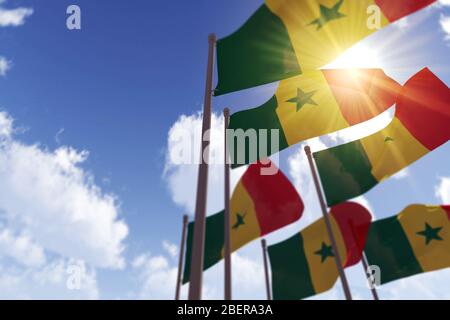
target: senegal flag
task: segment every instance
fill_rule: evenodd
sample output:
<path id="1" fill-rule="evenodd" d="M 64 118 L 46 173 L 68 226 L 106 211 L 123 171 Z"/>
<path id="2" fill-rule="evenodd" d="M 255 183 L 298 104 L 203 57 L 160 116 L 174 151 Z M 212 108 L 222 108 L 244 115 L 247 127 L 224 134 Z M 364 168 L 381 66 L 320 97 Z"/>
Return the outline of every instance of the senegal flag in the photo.
<path id="1" fill-rule="evenodd" d="M 317 69 L 329 63 L 354 44 L 377 30 L 376 26 L 372 25 L 379 17 L 379 27 L 383 27 L 432 3 L 437 0 L 266 0 L 264 5 L 259 8 L 239 30 L 225 38 L 218 40 L 217 45 L 218 84 L 215 90 L 215 95 L 219 95 L 277 81 L 298 75 L 303 72 Z M 371 16 L 367 13 L 369 7 L 377 11 Z"/>
<path id="2" fill-rule="evenodd" d="M 389 77 L 380 69 L 332 69 L 313 71 L 282 81 L 275 95 L 265 104 L 256 108 L 235 113 L 231 116 L 229 128 L 234 130 L 234 136 L 229 139 L 234 143 L 230 148 L 233 167 L 254 162 L 259 158 L 268 156 L 299 142 L 343 129 L 370 119 L 382 113 L 394 104 L 401 87 L 398 83 Z M 262 139 L 267 139 L 267 147 L 272 145 L 270 133 L 273 129 L 278 130 L 279 144 L 277 150 L 267 148 L 268 152 L 263 152 L 260 156 L 259 147 Z M 266 128 L 268 135 L 260 137 L 259 132 Z M 243 131 L 250 134 L 244 137 L 238 134 Z M 251 135 L 252 130 L 255 134 Z"/>
<path id="3" fill-rule="evenodd" d="M 332 288 L 339 276 L 332 248 L 325 224 L 324 217 L 306 228 L 300 233 L 283 242 L 268 247 L 272 274 L 272 287 L 274 299 L 289 300 L 298 300 L 324 292 Z M 332 207 L 329 216 L 339 253 L 342 259 L 343 267 L 349 267 L 360 261 L 371 219 L 371 214 L 362 206 L 356 203 L 348 202 Z"/>
<path id="4" fill-rule="evenodd" d="M 231 198 L 230 208 L 231 220 L 231 250 L 235 251 L 251 241 L 283 227 L 296 221 L 301 217 L 304 207 L 302 200 L 294 187 L 283 173 L 272 163 L 272 167 L 276 169 L 276 173 L 269 175 L 260 174 L 265 166 L 259 163 L 255 163 L 248 168 L 235 188 Z M 224 211 L 206 218 L 206 226 L 204 264 L 204 271 L 223 259 L 224 237 Z M 194 225 L 192 221 L 188 226 L 187 247 L 183 283 L 189 282 Z"/>
<path id="5" fill-rule="evenodd" d="M 411 205 L 402 211 L 399 215 L 374 222 L 370 228 L 367 239 L 365 250 L 369 263 L 381 267 L 381 284 L 417 274 L 450 267 L 450 206 L 439 206 Z"/>
<path id="6" fill-rule="evenodd" d="M 383 180 L 393 175 L 441 145 L 447 142 L 450 137 L 450 89 L 428 69 L 424 69 L 408 80 L 403 88 L 397 101 L 395 116 L 390 124 L 384 129 L 363 139 L 318 152 L 314 153 L 323 188 L 329 206 L 336 204 L 360 195 L 369 190 Z"/>

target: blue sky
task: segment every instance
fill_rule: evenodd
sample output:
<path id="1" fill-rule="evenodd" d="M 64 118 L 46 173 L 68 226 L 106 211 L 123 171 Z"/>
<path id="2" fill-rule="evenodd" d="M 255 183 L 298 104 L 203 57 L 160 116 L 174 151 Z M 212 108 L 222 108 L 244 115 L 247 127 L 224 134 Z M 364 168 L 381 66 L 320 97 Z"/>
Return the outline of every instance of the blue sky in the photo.
<path id="1" fill-rule="evenodd" d="M 28 152 L 33 145 L 41 152 L 30 154 L 30 167 L 40 168 L 45 158 L 70 167 L 63 174 L 63 185 L 77 181 L 76 186 L 95 198 L 100 209 L 92 213 L 98 220 L 85 216 L 88 236 L 79 235 L 85 230 L 80 228 L 66 245 L 63 234 L 52 235 L 50 226 L 33 227 L 25 219 L 9 218 L 23 213 L 9 211 L 24 210 L 32 214 L 34 209 L 47 218 L 54 208 L 51 203 L 43 203 L 39 208 L 0 203 L 0 255 L 0 268 L 21 284 L 13 288 L 3 287 L 4 295 L 40 297 L 40 287 L 24 275 L 27 270 L 42 274 L 43 270 L 56 270 L 63 275 L 57 290 L 45 285 L 44 297 L 66 297 L 133 298 L 172 298 L 172 289 L 162 288 L 173 276 L 176 259 L 172 256 L 179 241 L 181 217 L 184 212 L 192 213 L 196 166 L 173 166 L 165 155 L 174 144 L 168 143 L 169 129 L 197 130 L 203 98 L 208 34 L 213 31 L 220 38 L 236 30 L 262 2 L 258 0 L 196 1 L 151 1 L 135 0 L 132 4 L 121 1 L 91 0 L 64 1 L 0 0 L 0 10 L 29 8 L 21 26 L 0 25 L 0 56 L 11 66 L 0 79 L 0 111 L 5 119 L 14 119 L 14 132 L 7 143 L 19 145 Z M 380 31 L 362 44 L 376 54 L 376 65 L 402 83 L 426 65 L 449 85 L 450 81 L 449 53 L 450 42 L 444 28 L 445 17 L 450 15 L 450 8 L 442 5 L 421 12 L 396 25 Z M 394 215 L 409 203 L 443 203 L 434 190 L 439 187 L 449 202 L 450 183 L 440 178 L 450 177 L 448 168 L 450 147 L 445 145 L 411 167 L 406 174 L 383 183 L 364 198 L 378 218 Z M 233 111 L 256 106 L 266 101 L 274 92 L 276 85 L 272 84 L 214 99 L 214 109 L 218 115 L 225 106 Z M 64 290 L 62 283 L 67 275 L 55 266 L 67 267 L 73 257 L 86 261 L 88 289 L 77 292 Z M 301 191 L 308 187 L 297 146 L 281 153 L 280 165 Z M 261 274 L 259 245 L 253 244 L 239 253 L 237 270 L 253 270 Z M 25 263 L 23 256 L 2 253 L 2 238 L 18 245 L 24 241 L 38 254 L 35 263 Z M 221 168 L 212 168 L 210 191 L 209 214 L 221 209 Z M 324 142 L 327 146 L 367 133 L 370 127 L 388 121 L 389 113 L 358 131 L 310 142 L 314 148 Z M 82 31 L 69 31 L 66 27 L 66 8 L 74 3 L 80 6 L 82 14 Z M 272 242 L 282 239 L 319 216 L 315 204 L 310 204 L 302 221 L 268 240 Z M 221 266 L 206 274 L 207 296 L 220 297 Z M 241 297 L 262 298 L 262 279 L 249 279 Z M 126 237 L 119 232 L 103 237 L 101 221 L 115 227 L 126 225 L 128 232 Z M 83 215 L 64 207 L 71 219 L 57 218 L 63 227 Z M 87 244 L 97 233 L 102 235 L 102 245 Z M 438 285 L 425 278 L 422 284 Z M 115 203 L 108 202 L 108 195 L 114 195 Z M 220 130 L 220 118 L 215 119 L 214 123 Z M 398 294 L 408 298 L 406 289 Z M 0 184 L 0 190 L 11 190 Z M 339 295 L 339 286 L 332 292 Z M 16 197 L 6 194 L 4 199 Z M 61 240 L 61 245 L 52 244 Z"/>

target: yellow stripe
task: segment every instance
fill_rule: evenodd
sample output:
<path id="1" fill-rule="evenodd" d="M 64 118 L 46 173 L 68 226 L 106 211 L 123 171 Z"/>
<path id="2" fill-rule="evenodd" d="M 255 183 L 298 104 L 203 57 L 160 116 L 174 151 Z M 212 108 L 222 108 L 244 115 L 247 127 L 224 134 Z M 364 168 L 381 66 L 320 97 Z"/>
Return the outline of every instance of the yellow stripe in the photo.
<path id="1" fill-rule="evenodd" d="M 304 242 L 304 248 L 309 267 L 312 283 L 317 294 L 328 290 L 333 287 L 338 277 L 338 271 L 335 262 L 334 257 L 328 257 L 322 262 L 321 255 L 315 253 L 322 248 L 322 243 L 324 243 L 328 246 L 332 246 L 328 236 L 324 219 L 322 218 L 311 225 L 301 232 Z M 333 231 L 342 261 L 345 261 L 347 253 L 345 247 L 344 240 L 341 234 L 338 226 L 333 217 L 329 215 Z"/>
<path id="2" fill-rule="evenodd" d="M 424 271 L 430 271 L 450 267 L 450 227 L 447 213 L 439 206 L 412 205 L 405 209 L 399 216 L 399 221 L 406 234 L 417 260 Z M 425 237 L 416 233 L 423 231 L 426 227 L 426 223 L 433 228 L 443 228 L 438 232 L 438 236 L 443 240 L 431 240 L 427 246 Z"/>
<path id="3" fill-rule="evenodd" d="M 412 163 L 429 152 L 420 142 L 416 140 L 397 118 L 394 117 L 393 121 L 384 129 L 374 134 L 360 140 L 372 165 L 372 175 L 379 181 L 389 177 Z"/>
<path id="4" fill-rule="evenodd" d="M 296 77 L 281 81 L 278 89 L 275 95 L 277 99 L 278 105 L 276 111 L 280 122 L 289 145 L 305 140 L 345 128 L 349 126 L 343 117 L 339 107 L 322 72 L 320 71 L 312 71 Z M 310 93 L 312 95 L 310 103 L 305 103 L 297 112 L 297 103 L 287 101 L 293 98 L 297 98 L 299 89 L 306 94 Z"/>
<path id="5" fill-rule="evenodd" d="M 378 30 L 375 29 L 369 29 L 367 25 L 368 16 L 367 11 L 368 6 L 375 4 L 373 0 L 344 0 L 338 12 L 344 14 L 345 17 L 332 20 L 325 24 L 321 29 L 317 30 L 317 24 L 313 25 L 308 25 L 320 17 L 320 4 L 330 8 L 334 7 L 339 0 L 266 0 L 266 4 L 275 14 L 281 18 L 287 29 L 300 65 L 303 70 L 319 68 L 331 62 L 348 48 L 368 35 Z M 390 24 L 380 9 L 381 19 L 381 27 Z"/>
<path id="6" fill-rule="evenodd" d="M 253 202 L 242 183 L 238 183 L 231 198 L 230 208 L 231 220 L 231 230 L 230 234 L 231 238 L 231 250 L 234 251 L 251 241 L 259 237 L 261 232 L 255 211 Z M 238 224 L 237 214 L 243 216 L 244 224 Z M 222 251 L 222 257 L 223 255 L 223 249 Z"/>

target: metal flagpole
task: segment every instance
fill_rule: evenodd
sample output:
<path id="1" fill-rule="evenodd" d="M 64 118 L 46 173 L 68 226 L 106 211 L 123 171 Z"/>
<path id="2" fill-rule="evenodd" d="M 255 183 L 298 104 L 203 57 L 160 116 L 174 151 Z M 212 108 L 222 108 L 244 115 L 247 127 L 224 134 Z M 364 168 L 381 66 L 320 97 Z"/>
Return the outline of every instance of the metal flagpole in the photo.
<path id="1" fill-rule="evenodd" d="M 229 124 L 229 109 L 225 108 L 223 112 L 224 118 L 224 179 L 225 177 L 224 196 L 225 207 L 224 214 L 224 281 L 224 300 L 232 300 L 232 285 L 231 262 L 231 243 L 230 230 L 231 226 L 230 205 L 230 164 L 228 150 L 227 131 Z"/>
<path id="2" fill-rule="evenodd" d="M 188 223 L 188 215 L 184 215 L 183 217 L 183 221 L 182 232 L 180 248 L 179 257 L 178 271 L 176 288 L 175 299 L 176 300 L 180 300 L 180 294 L 182 279 L 182 273 L 184 260 L 185 248 L 186 238 L 186 234 Z"/>
<path id="3" fill-rule="evenodd" d="M 368 273 L 368 267 L 369 267 L 368 263 L 367 258 L 364 251 L 362 253 L 362 260 L 364 271 L 366 275 L 371 291 L 372 295 L 374 300 L 380 300 L 376 289 L 374 285 L 374 284 L 371 283 L 369 274 Z"/>
<path id="4" fill-rule="evenodd" d="M 188 296 L 189 300 L 200 300 L 202 296 L 202 284 L 204 257 L 206 208 L 207 196 L 208 171 L 209 153 L 211 118 L 211 107 L 214 64 L 214 53 L 216 38 L 214 34 L 210 34 L 208 38 L 209 44 L 204 103 L 203 113 L 202 134 L 200 161 L 198 175 L 195 214 L 192 252 L 190 278 L 189 292 Z"/>
<path id="5" fill-rule="evenodd" d="M 264 266 L 265 280 L 266 288 L 267 300 L 272 300 L 271 292 L 271 288 L 270 284 L 268 267 L 267 256 L 267 247 L 266 240 L 262 238 L 261 243 L 263 255 Z"/>
<path id="6" fill-rule="evenodd" d="M 329 236 L 336 264 L 342 284 L 345 296 L 347 300 L 352 300 L 350 289 L 348 283 L 342 264 L 342 260 L 339 252 L 337 246 L 336 242 L 328 215 L 327 211 L 327 207 L 320 187 L 314 162 L 312 157 L 311 150 L 309 146 L 305 146 L 304 150 L 308 158 L 308 160 L 312 174 L 313 179 L 318 196 L 321 208 L 326 226 L 327 232 Z"/>
<path id="7" fill-rule="evenodd" d="M 351 223 L 351 229 L 354 240 L 355 239 L 358 246 L 358 251 L 359 249 L 362 253 L 362 263 L 367 280 L 374 300 L 379 300 L 379 297 L 376 289 L 374 285 L 371 283 L 370 276 L 368 273 L 368 268 L 369 264 L 368 263 L 367 258 L 363 249 L 359 248 L 359 241 L 357 233 L 355 233 L 355 231 L 353 223 Z"/>

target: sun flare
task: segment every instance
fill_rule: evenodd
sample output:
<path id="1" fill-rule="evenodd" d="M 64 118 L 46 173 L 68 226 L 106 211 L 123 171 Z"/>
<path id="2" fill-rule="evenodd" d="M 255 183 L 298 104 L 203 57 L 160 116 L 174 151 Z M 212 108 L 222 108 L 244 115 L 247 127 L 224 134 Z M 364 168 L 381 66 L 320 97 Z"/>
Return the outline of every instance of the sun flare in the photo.
<path id="1" fill-rule="evenodd" d="M 347 68 L 345 69 L 362 68 L 382 68 L 382 62 L 376 50 L 369 47 L 367 45 L 357 44 L 343 53 L 336 59 L 330 63 L 323 67 L 323 69 L 340 69 Z"/>

